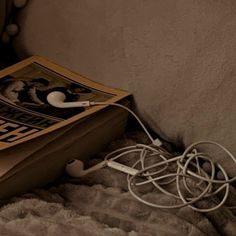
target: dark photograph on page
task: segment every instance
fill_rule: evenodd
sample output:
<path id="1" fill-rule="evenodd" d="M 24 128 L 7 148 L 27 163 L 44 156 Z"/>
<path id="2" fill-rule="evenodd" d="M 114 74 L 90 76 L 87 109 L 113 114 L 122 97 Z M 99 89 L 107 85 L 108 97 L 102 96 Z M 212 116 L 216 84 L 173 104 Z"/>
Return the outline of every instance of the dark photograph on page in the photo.
<path id="1" fill-rule="evenodd" d="M 14 73 L 6 76 L 0 79 L 0 99 L 10 104 L 38 113 L 48 116 L 57 118 L 62 119 L 67 119 L 80 113 L 86 110 L 84 107 L 67 108 L 58 108 L 54 107 L 48 103 L 47 98 L 48 94 L 55 91 L 59 91 L 65 94 L 66 98 L 65 102 L 83 101 L 87 100 L 94 101 L 103 101 L 111 97 L 111 95 L 106 93 L 89 88 L 68 79 L 58 74 L 35 63 L 33 63 Z"/>

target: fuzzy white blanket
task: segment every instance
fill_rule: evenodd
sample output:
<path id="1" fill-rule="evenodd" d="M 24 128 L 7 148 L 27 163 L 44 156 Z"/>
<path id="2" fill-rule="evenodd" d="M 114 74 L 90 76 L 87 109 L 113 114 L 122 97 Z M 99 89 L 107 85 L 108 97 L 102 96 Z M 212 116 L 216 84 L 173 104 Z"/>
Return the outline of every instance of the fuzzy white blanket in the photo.
<path id="1" fill-rule="evenodd" d="M 0 234 L 16 236 L 30 235 L 39 236 L 43 235 L 58 236 L 67 235 L 96 236 L 100 235 L 105 236 L 121 236 L 182 235 L 197 236 L 204 235 L 211 236 L 224 235 L 228 236 L 236 234 L 236 218 L 232 212 L 223 206 L 219 210 L 206 214 L 195 212 L 187 207 L 176 210 L 167 210 L 155 209 L 142 204 L 136 200 L 127 192 L 126 175 L 107 168 L 97 171 L 81 180 L 72 180 L 64 177 L 59 183 L 47 188 L 37 190 L 19 197 L 12 199 L 1 207 L 0 212 Z M 103 158 L 106 153 L 114 149 L 139 142 L 146 142 L 145 136 L 141 133 L 134 133 L 112 143 L 105 152 L 100 153 L 97 158 Z M 144 198 L 160 201 L 164 203 L 174 203 L 173 200 L 161 194 L 154 193 L 144 189 L 143 194 Z M 205 201 L 201 204 L 210 205 L 211 201 Z M 93 160 L 90 162 L 95 162 L 98 160 Z"/>

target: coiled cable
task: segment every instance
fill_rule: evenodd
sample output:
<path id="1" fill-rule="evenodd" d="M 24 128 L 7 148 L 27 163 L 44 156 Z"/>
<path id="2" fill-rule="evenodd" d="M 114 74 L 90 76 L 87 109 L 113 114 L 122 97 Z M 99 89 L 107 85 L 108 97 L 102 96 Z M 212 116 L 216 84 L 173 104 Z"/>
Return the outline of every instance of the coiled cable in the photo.
<path id="1" fill-rule="evenodd" d="M 236 176 L 229 178 L 225 169 L 218 162 L 214 163 L 212 158 L 208 153 L 198 152 L 198 147 L 202 145 L 212 145 L 222 150 L 234 163 L 236 166 L 236 159 L 231 152 L 221 145 L 212 141 L 202 141 L 196 142 L 187 147 L 183 154 L 178 156 L 174 156 L 160 146 L 155 145 L 155 141 L 142 122 L 134 112 L 128 108 L 120 104 L 100 102 L 94 102 L 90 105 L 111 105 L 120 107 L 126 110 L 135 117 L 151 141 L 151 145 L 139 144 L 118 149 L 108 154 L 104 159 L 108 161 L 110 160 L 114 161 L 131 153 L 136 153 L 139 155 L 136 162 L 130 167 L 138 169 L 137 174 L 127 176 L 128 189 L 132 196 L 139 201 L 151 207 L 166 209 L 174 209 L 187 206 L 198 212 L 209 212 L 217 209 L 224 205 L 230 193 L 230 184 L 236 181 Z M 174 205 L 166 205 L 160 204 L 146 200 L 136 192 L 137 188 L 151 183 L 158 191 L 168 196 L 174 198 L 181 203 Z M 215 205 L 207 208 L 201 208 L 197 206 L 200 201 L 209 198 L 214 199 Z M 210 169 L 208 174 L 200 165 L 201 162 L 209 163 Z M 223 180 L 216 179 L 216 169 L 219 169 L 223 176 Z M 216 197 L 221 192 L 223 192 L 223 198 L 216 203 Z M 175 193 L 168 190 L 169 186 L 175 184 Z M 145 163 L 151 158 L 154 163 L 150 165 Z M 232 209 L 236 208 L 236 207 L 229 207 Z"/>

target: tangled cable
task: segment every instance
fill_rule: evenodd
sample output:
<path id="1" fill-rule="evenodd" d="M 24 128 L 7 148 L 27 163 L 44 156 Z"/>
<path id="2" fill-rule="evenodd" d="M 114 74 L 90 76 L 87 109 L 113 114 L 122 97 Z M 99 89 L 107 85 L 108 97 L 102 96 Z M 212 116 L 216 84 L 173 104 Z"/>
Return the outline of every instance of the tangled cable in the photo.
<path id="1" fill-rule="evenodd" d="M 83 171 L 83 166 L 81 161 L 74 162 L 67 164 L 67 170 L 74 176 L 81 176 L 104 167 L 108 166 L 130 174 L 127 175 L 128 188 L 132 196 L 141 202 L 147 205 L 158 208 L 165 208 L 170 209 L 179 208 L 187 206 L 196 211 L 203 212 L 207 212 L 215 210 L 222 206 L 226 201 L 229 195 L 230 184 L 236 181 L 236 177 L 230 178 L 221 164 L 212 162 L 214 159 L 209 154 L 202 152 L 198 152 L 198 146 L 203 145 L 212 145 L 217 147 L 227 154 L 236 165 L 236 159 L 226 148 L 216 142 L 208 141 L 201 141 L 194 143 L 187 148 L 182 155 L 175 156 L 162 148 L 160 140 L 153 138 L 137 115 L 131 110 L 125 106 L 116 103 L 83 101 L 88 106 L 95 106 L 99 105 L 106 106 L 115 106 L 126 110 L 137 120 L 151 141 L 151 145 L 139 144 L 119 149 L 112 152 L 106 156 L 104 161 L 87 170 Z M 160 204 L 146 200 L 136 191 L 140 187 L 151 183 L 158 191 L 166 195 L 175 199 L 178 203 L 175 205 L 166 205 Z M 53 95 L 50 104 L 60 107 L 74 107 L 82 105 L 81 103 L 73 102 L 68 104 L 64 103 L 65 96 L 58 93 Z M 131 153 L 138 153 L 139 157 L 130 167 L 117 163 L 114 165 L 114 161 Z M 199 207 L 199 203 L 206 198 L 210 198 L 215 205 L 207 208 Z M 217 169 L 221 172 L 222 178 L 215 178 Z M 219 192 L 223 192 L 223 196 L 221 200 L 217 201 Z M 208 164 L 208 170 L 201 167 L 203 162 Z M 175 192 L 171 192 L 169 189 L 173 190 L 172 186 L 175 186 Z M 76 174 L 79 170 L 80 174 Z"/>
<path id="2" fill-rule="evenodd" d="M 230 179 L 222 166 L 218 163 L 214 164 L 211 157 L 206 153 L 196 151 L 198 146 L 207 144 L 216 146 L 224 151 L 234 162 L 236 165 L 236 159 L 228 150 L 218 143 L 209 141 L 201 141 L 192 144 L 186 149 L 182 155 L 174 156 L 161 147 L 139 144 L 122 148 L 108 154 L 104 159 L 108 161 L 114 161 L 131 153 L 139 153 L 139 158 L 131 167 L 138 170 L 136 174 L 132 175 L 127 175 L 128 188 L 133 197 L 143 203 L 152 207 L 172 209 L 188 206 L 192 208 L 193 210 L 201 212 L 209 212 L 217 209 L 225 203 L 229 195 L 229 190 L 230 184 L 236 180 L 236 177 Z M 151 184 L 161 192 L 168 196 L 181 200 L 181 203 L 174 205 L 164 205 L 151 202 L 144 199 L 134 189 L 147 184 Z M 202 200 L 207 198 L 216 196 L 220 191 L 224 191 L 222 200 L 211 207 L 205 209 L 197 207 L 197 203 Z M 207 172 L 199 165 L 204 161 L 210 164 L 211 170 Z M 222 173 L 224 178 L 221 180 L 215 178 L 217 167 Z M 170 192 L 167 186 L 175 184 L 176 189 L 176 193 Z"/>
<path id="3" fill-rule="evenodd" d="M 197 147 L 201 145 L 212 145 L 217 147 L 227 154 L 236 165 L 236 158 L 224 147 L 216 142 L 208 141 L 201 141 L 194 143 L 187 148 L 182 155 L 174 156 L 161 147 L 158 139 L 153 139 L 151 135 L 137 115 L 130 109 L 120 104 L 115 103 L 97 102 L 92 102 L 91 105 L 110 105 L 122 108 L 129 112 L 139 123 L 150 140 L 152 145 L 139 144 L 119 149 L 109 154 L 105 157 L 105 161 L 114 161 L 131 153 L 139 153 L 139 157 L 137 160 L 131 167 L 138 170 L 134 175 L 127 175 L 128 188 L 132 196 L 141 202 L 152 207 L 158 208 L 173 209 L 187 206 L 198 212 L 207 212 L 215 210 L 222 206 L 226 201 L 229 195 L 230 183 L 236 181 L 236 176 L 230 179 L 224 168 L 218 163 L 214 163 L 212 158 L 208 153 L 198 152 Z M 142 198 L 134 189 L 147 184 L 151 184 L 159 191 L 169 196 L 181 201 L 181 203 L 174 205 L 163 205 L 148 201 Z M 200 201 L 210 197 L 215 203 L 214 207 L 205 208 L 201 208 L 197 206 Z M 217 167 L 221 171 L 223 179 L 215 179 Z M 175 183 L 176 193 L 171 192 L 168 190 L 168 186 Z M 214 197 L 223 190 L 224 193 L 221 201 L 217 202 L 218 198 Z M 205 171 L 200 164 L 202 162 L 208 163 L 208 171 Z M 155 163 L 150 164 L 146 163 L 150 160 Z M 233 209 L 236 207 L 229 207 Z"/>

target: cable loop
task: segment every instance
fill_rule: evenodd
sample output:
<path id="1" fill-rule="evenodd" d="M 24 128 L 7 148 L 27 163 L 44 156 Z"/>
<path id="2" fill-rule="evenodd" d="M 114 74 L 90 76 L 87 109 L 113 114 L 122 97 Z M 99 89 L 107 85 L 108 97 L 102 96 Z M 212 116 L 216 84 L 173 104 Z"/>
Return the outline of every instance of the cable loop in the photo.
<path id="1" fill-rule="evenodd" d="M 110 105 L 122 108 L 129 112 L 138 122 L 152 143 L 151 145 L 139 144 L 119 149 L 107 155 L 105 159 L 107 161 L 112 160 L 114 161 L 131 153 L 135 153 L 139 156 L 132 167 L 138 169 L 135 175 L 127 175 L 128 188 L 132 196 L 141 202 L 147 205 L 158 208 L 167 209 L 179 208 L 187 206 L 196 211 L 203 212 L 207 212 L 215 210 L 224 205 L 229 195 L 230 183 L 236 182 L 236 176 L 230 179 L 222 166 L 218 163 L 213 163 L 214 158 L 212 158 L 209 154 L 197 151 L 199 146 L 204 145 L 211 145 L 216 147 L 225 152 L 230 159 L 236 164 L 236 159 L 231 152 L 221 145 L 212 141 L 202 141 L 196 142 L 188 146 L 182 155 L 178 156 L 174 156 L 163 148 L 157 145 L 155 141 L 142 122 L 134 112 L 128 108 L 120 104 L 115 103 L 97 102 L 93 102 L 93 105 Z M 164 205 L 151 202 L 144 199 L 134 189 L 145 185 L 147 184 L 151 184 L 160 192 L 179 201 L 180 203 L 173 205 Z M 215 201 L 215 197 L 220 191 L 224 191 L 223 198 L 212 207 L 204 208 L 197 207 L 201 201 L 207 198 L 211 198 Z M 202 168 L 201 163 L 203 161 L 210 163 L 209 174 Z M 224 180 L 215 179 L 216 175 L 216 167 L 222 172 Z M 171 189 L 174 183 L 175 189 Z M 152 160 L 154 161 L 150 164 L 147 164 Z M 231 207 L 229 208 L 233 209 L 236 207 Z M 174 190 L 171 193 L 170 189 Z"/>
<path id="2" fill-rule="evenodd" d="M 138 170 L 137 174 L 133 175 L 127 175 L 128 188 L 132 196 L 141 202 L 147 205 L 158 208 L 167 209 L 179 208 L 187 206 L 196 211 L 203 212 L 207 212 L 215 210 L 225 204 L 229 194 L 230 183 L 234 181 L 236 177 L 230 179 L 222 166 L 218 163 L 214 163 L 210 155 L 206 153 L 197 151 L 197 146 L 204 144 L 215 145 L 229 155 L 232 160 L 236 163 L 236 161 L 232 154 L 226 149 L 215 142 L 201 141 L 202 142 L 197 142 L 189 146 L 181 156 L 174 156 L 162 148 L 150 146 L 143 144 L 139 144 L 117 150 L 107 155 L 106 160 L 117 160 L 121 157 L 127 156 L 131 153 L 136 153 L 138 156 L 136 161 L 131 167 Z M 146 185 L 151 184 L 160 192 L 179 201 L 176 205 L 163 205 L 145 200 L 140 194 L 138 190 L 141 187 Z M 202 208 L 198 207 L 200 201 L 209 198 L 214 199 L 217 194 L 222 191 L 224 192 L 221 200 L 212 207 L 206 208 Z M 223 174 L 225 180 L 219 180 L 215 179 L 217 167 Z M 208 162 L 210 165 L 210 173 L 207 173 L 200 165 L 204 162 Z"/>

